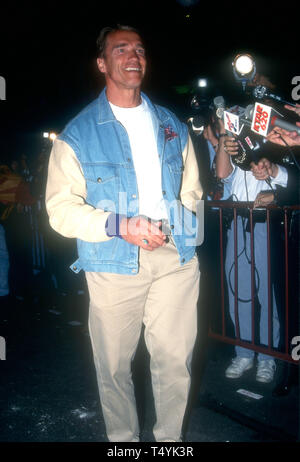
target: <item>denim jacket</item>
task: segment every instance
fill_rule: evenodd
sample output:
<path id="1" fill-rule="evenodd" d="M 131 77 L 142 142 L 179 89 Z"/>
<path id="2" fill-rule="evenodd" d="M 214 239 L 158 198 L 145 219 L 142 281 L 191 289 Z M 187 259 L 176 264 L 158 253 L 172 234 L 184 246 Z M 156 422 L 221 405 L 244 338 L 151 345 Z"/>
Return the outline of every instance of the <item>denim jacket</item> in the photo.
<path id="1" fill-rule="evenodd" d="M 129 139 L 126 130 L 115 117 L 108 102 L 104 89 L 96 100 L 91 103 L 70 122 L 59 136 L 59 139 L 68 143 L 75 153 L 79 161 L 85 178 L 87 191 L 86 202 L 96 208 L 130 217 L 139 215 L 138 193 L 136 176 L 132 157 Z M 163 107 L 152 104 L 146 95 L 142 93 L 142 97 L 147 101 L 152 114 L 153 124 L 157 139 L 157 146 L 161 164 L 163 196 L 166 202 L 170 225 L 180 261 L 182 265 L 193 257 L 195 252 L 195 242 L 197 234 L 197 225 L 196 216 L 182 205 L 180 201 L 180 192 L 183 168 L 182 152 L 186 145 L 188 134 L 186 125 L 180 122 L 173 113 Z M 109 272 L 121 274 L 137 274 L 139 267 L 139 247 L 131 244 L 121 238 L 115 237 L 103 242 L 87 242 L 77 238 L 77 244 L 79 259 L 70 267 L 74 271 Z"/>

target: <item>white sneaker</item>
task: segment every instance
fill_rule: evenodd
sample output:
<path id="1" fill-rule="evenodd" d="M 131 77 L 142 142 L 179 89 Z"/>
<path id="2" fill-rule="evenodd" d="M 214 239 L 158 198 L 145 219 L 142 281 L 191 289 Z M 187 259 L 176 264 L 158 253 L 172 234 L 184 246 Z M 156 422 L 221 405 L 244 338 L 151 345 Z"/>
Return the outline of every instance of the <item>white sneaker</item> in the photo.
<path id="1" fill-rule="evenodd" d="M 245 371 L 253 367 L 253 358 L 249 358 L 241 357 L 238 356 L 234 358 L 233 357 L 231 365 L 227 368 L 225 372 L 225 376 L 228 378 L 238 378 L 242 376 Z"/>
<path id="2" fill-rule="evenodd" d="M 267 383 L 271 382 L 273 380 L 276 367 L 275 361 L 272 359 L 268 360 L 262 360 L 258 362 L 256 378 L 256 380 L 260 382 Z"/>

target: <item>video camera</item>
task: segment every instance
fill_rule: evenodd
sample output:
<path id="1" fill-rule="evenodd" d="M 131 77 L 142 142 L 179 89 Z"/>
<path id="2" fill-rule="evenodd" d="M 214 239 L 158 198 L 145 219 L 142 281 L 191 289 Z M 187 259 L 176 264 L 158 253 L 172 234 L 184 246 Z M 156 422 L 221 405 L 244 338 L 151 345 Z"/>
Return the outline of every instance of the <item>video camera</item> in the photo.
<path id="1" fill-rule="evenodd" d="M 188 122 L 192 130 L 200 135 L 204 130 L 209 124 L 216 135 L 217 123 L 217 118 L 216 116 L 212 97 L 205 96 L 198 93 L 194 93 L 190 101 L 190 106 L 192 110 Z"/>

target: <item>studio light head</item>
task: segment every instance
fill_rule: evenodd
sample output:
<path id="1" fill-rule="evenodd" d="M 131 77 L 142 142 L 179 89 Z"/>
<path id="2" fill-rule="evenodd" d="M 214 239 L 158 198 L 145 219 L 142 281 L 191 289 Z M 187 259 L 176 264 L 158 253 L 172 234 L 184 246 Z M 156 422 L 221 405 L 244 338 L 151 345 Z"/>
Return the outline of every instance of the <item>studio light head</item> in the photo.
<path id="1" fill-rule="evenodd" d="M 256 67 L 255 62 L 252 56 L 248 54 L 238 54 L 234 59 L 232 64 L 233 68 L 233 73 L 236 80 L 242 83 L 243 89 L 244 91 L 247 82 L 252 80 L 256 73 Z"/>

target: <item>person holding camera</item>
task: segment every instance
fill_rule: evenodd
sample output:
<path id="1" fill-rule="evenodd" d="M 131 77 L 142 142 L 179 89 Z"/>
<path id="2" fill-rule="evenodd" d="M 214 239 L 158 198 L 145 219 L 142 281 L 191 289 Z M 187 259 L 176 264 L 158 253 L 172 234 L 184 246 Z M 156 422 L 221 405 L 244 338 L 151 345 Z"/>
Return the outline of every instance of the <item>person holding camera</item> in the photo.
<path id="1" fill-rule="evenodd" d="M 275 198 L 277 185 L 287 188 L 288 174 L 285 168 L 274 163 L 264 157 L 256 163 L 251 162 L 249 171 L 244 170 L 233 162 L 233 158 L 238 154 L 239 146 L 235 138 L 226 135 L 223 123 L 219 122 L 222 127 L 216 159 L 216 167 L 217 175 L 225 183 L 231 182 L 231 193 L 234 201 L 240 201 L 253 202 L 253 208 L 257 209 L 271 203 Z M 228 229 L 225 265 L 225 271 L 228 288 L 229 310 L 232 321 L 238 337 L 237 321 L 235 310 L 235 300 L 237 295 L 237 312 L 240 340 L 250 342 L 252 338 L 252 309 L 251 236 L 249 222 L 249 215 L 246 209 L 238 209 L 236 226 L 237 248 L 235 250 L 235 227 L 233 219 Z M 265 212 L 263 216 L 253 211 L 254 269 L 254 302 L 260 304 L 259 325 L 259 336 L 260 344 L 264 346 L 268 345 L 268 303 L 269 299 L 268 288 L 268 255 L 267 224 L 265 220 Z M 225 373 L 227 378 L 239 378 L 246 371 L 254 366 L 254 351 L 237 345 L 235 349 L 236 355 L 231 362 Z M 267 383 L 273 380 L 276 367 L 274 359 L 266 354 L 258 353 L 257 358 L 258 364 L 256 376 L 257 381 Z M 280 332 L 277 303 L 273 283 L 271 290 L 272 318 L 272 346 L 276 348 L 279 344 Z M 237 270 L 237 294 L 235 284 L 235 274 Z M 235 264 L 237 256 L 237 269 Z"/>

